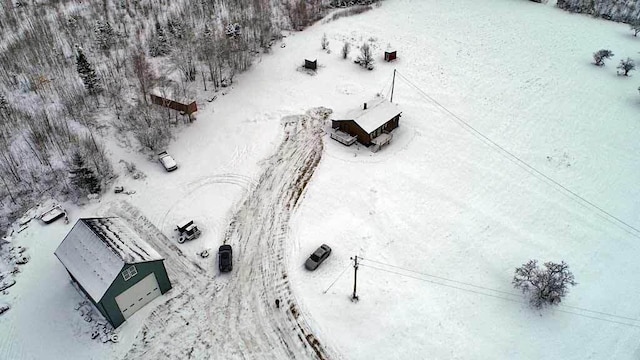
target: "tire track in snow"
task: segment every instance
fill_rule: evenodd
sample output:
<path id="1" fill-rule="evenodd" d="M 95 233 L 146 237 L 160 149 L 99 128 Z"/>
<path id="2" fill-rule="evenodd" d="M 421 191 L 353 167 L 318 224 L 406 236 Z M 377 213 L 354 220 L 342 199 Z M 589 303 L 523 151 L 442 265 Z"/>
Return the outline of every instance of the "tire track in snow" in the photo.
<path id="1" fill-rule="evenodd" d="M 204 269 L 188 260 L 177 246 L 161 234 L 136 209 L 122 202 L 111 211 L 152 235 L 144 236 L 163 256 L 174 287 L 162 303 L 148 317 L 132 348 L 125 357 L 132 359 L 181 358 L 215 359 L 222 358 L 259 359 L 268 358 L 311 358 L 326 359 L 337 356 L 316 339 L 294 296 L 286 270 L 289 221 L 322 155 L 323 122 L 329 111 L 321 108 L 310 111 L 307 115 L 287 117 L 283 121 L 285 136 L 276 153 L 265 161 L 265 170 L 256 184 L 236 177 L 197 180 L 192 184 L 198 187 L 220 180 L 248 184 L 251 190 L 233 218 L 225 235 L 225 242 L 234 246 L 234 271 L 220 276 L 208 274 L 214 269 Z M 280 308 L 275 308 L 275 299 L 280 299 Z"/>
<path id="2" fill-rule="evenodd" d="M 164 229 L 167 217 L 178 203 L 184 199 L 192 195 L 198 191 L 203 187 L 216 184 L 225 184 L 236 185 L 243 189 L 243 191 L 248 192 L 256 186 L 256 182 L 248 176 L 231 173 L 225 173 L 216 175 L 206 176 L 191 182 L 186 188 L 188 189 L 181 197 L 182 199 L 175 202 L 165 213 L 159 222 L 160 226 L 159 229 Z"/>
<path id="3" fill-rule="evenodd" d="M 181 347 L 169 348 L 164 345 L 168 339 L 196 339 L 208 330 L 207 323 L 197 319 L 203 309 L 209 306 L 215 292 L 221 290 L 223 284 L 218 283 L 204 268 L 188 259 L 177 245 L 161 233 L 142 213 L 127 202 L 123 201 L 111 205 L 106 213 L 110 216 L 117 215 L 129 223 L 141 236 L 145 240 L 165 258 L 164 263 L 173 287 L 170 291 L 161 298 L 165 301 L 154 309 L 147 319 L 132 348 L 124 357 L 129 359 L 148 358 L 190 358 L 189 351 L 194 351 L 189 347 Z M 199 346 L 205 348 L 213 346 L 206 337 L 200 341 Z M 191 355 L 201 357 L 205 352 Z"/>
<path id="4" fill-rule="evenodd" d="M 228 345 L 226 351 L 239 351 L 243 348 L 271 348 L 266 352 L 253 353 L 249 357 L 289 358 L 310 357 L 325 359 L 329 357 L 327 351 L 314 336 L 307 321 L 302 315 L 291 288 L 286 270 L 286 249 L 290 217 L 322 155 L 323 114 L 327 113 L 327 109 L 315 109 L 303 116 L 294 116 L 283 119 L 285 137 L 274 155 L 265 161 L 266 167 L 255 188 L 234 216 L 225 237 L 225 242 L 234 246 L 237 257 L 242 258 L 241 265 L 234 270 L 233 279 L 229 284 L 229 297 L 224 298 L 223 322 L 240 325 L 245 317 L 256 317 L 251 327 L 242 328 L 242 333 L 235 334 L 231 332 L 217 335 L 215 341 Z M 280 299 L 281 307 L 275 308 L 275 299 Z M 241 338 L 241 343 L 234 343 L 234 339 Z"/>

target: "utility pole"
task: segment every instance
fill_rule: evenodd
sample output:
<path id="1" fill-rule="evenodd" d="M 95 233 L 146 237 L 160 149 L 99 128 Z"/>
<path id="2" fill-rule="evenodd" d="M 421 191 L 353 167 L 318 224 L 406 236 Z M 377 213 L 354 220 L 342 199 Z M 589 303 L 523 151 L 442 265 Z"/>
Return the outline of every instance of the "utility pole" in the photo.
<path id="1" fill-rule="evenodd" d="M 353 301 L 357 301 L 359 300 L 357 294 L 356 295 L 357 281 L 357 277 L 358 263 L 358 259 L 357 255 L 354 257 L 349 259 L 354 260 L 354 285 L 353 292 L 351 300 Z"/>
<path id="2" fill-rule="evenodd" d="M 390 102 L 393 102 L 394 89 L 396 73 L 396 69 L 394 69 L 392 84 L 392 86 L 391 97 Z"/>

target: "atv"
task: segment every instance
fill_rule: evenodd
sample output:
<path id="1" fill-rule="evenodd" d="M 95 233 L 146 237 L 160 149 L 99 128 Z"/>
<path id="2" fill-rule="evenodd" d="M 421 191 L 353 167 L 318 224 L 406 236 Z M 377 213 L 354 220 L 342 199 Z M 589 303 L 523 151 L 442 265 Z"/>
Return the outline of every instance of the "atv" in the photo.
<path id="1" fill-rule="evenodd" d="M 175 230 L 178 231 L 179 236 L 178 237 L 178 242 L 182 244 L 186 241 L 190 240 L 194 240 L 200 236 L 201 232 L 198 228 L 194 223 L 192 219 L 188 221 L 184 221 L 178 224 Z"/>

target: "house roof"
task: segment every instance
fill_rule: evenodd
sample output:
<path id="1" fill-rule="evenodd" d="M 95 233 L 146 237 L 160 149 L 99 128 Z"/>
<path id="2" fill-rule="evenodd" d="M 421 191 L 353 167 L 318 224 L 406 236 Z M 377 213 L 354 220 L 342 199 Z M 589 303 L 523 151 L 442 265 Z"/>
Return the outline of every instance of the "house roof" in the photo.
<path id="1" fill-rule="evenodd" d="M 112 217 L 110 218 L 89 218 L 79 219 L 56 250 L 55 254 L 65 267 L 94 301 L 99 302 L 118 275 L 125 264 L 162 260 L 162 256 L 130 229 L 121 218 Z"/>
<path id="2" fill-rule="evenodd" d="M 354 120 L 366 133 L 371 133 L 397 115 L 402 114 L 399 108 L 396 104 L 392 103 L 381 97 L 378 97 L 366 102 L 368 108 L 365 110 L 362 105 L 357 109 L 353 109 L 342 115 L 338 115 L 332 119 L 336 121 L 347 120 Z"/>

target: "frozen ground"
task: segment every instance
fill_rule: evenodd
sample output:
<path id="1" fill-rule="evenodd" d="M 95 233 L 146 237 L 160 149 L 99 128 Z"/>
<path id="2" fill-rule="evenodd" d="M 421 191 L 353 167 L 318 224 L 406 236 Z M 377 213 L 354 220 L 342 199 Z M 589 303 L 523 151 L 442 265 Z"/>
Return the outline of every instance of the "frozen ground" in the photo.
<path id="1" fill-rule="evenodd" d="M 292 250 L 290 267 L 302 303 L 319 328 L 317 335 L 351 359 L 389 358 L 478 359 L 495 358 L 634 359 L 640 356 L 638 341 L 640 312 L 637 307 L 638 232 L 626 232 L 511 162 L 458 125 L 401 80 L 395 90 L 395 99 L 405 111 L 392 145 L 372 157 L 330 141 L 292 228 L 301 246 Z M 638 229 L 639 134 L 637 80 L 616 76 L 614 68 L 621 57 L 637 58 L 637 40 L 628 32 L 628 26 L 570 14 L 529 1 L 389 1 L 382 9 L 332 24 L 326 30 L 330 38 L 375 37 L 379 45 L 390 43 L 399 51 L 398 71 L 468 123 L 534 167 Z M 510 284 L 514 268 L 531 258 L 568 262 L 579 283 L 558 310 L 532 311 Z M 333 247 L 334 255 L 314 274 L 298 271 L 308 254 L 324 241 Z M 356 305 L 347 299 L 352 290 L 353 269 L 349 269 L 327 293 L 323 293 L 348 265 L 352 255 L 364 256 L 358 275 L 360 301 Z M 608 47 L 619 55 L 602 70 L 590 64 L 591 52 Z"/>
<path id="2" fill-rule="evenodd" d="M 621 57 L 636 57 L 638 42 L 623 25 L 571 14 L 534 2 L 501 0 L 385 0 L 383 6 L 362 15 L 316 26 L 283 39 L 286 47 L 276 47 L 248 72 L 239 76 L 233 90 L 199 112 L 197 121 L 180 134 L 168 150 L 181 167 L 167 174 L 158 163 L 111 143 L 109 150 L 114 160 L 133 161 L 148 177 L 139 181 L 122 174 L 117 184 L 137 192 L 131 196 L 107 193 L 100 203 L 69 212 L 72 222 L 80 216 L 118 213 L 149 233 L 162 232 L 154 246 L 165 256 L 175 288 L 134 315 L 118 331 L 120 342 L 107 345 L 89 338 L 90 327 L 74 309 L 81 300 L 52 252 L 70 228 L 59 221 L 45 227 L 36 223 L 12 239 L 15 244 L 26 246 L 31 259 L 3 300 L 13 305 L 0 319 L 0 359 L 65 358 L 69 359 L 156 358 L 391 358 L 481 359 L 492 358 L 634 359 L 640 357 L 636 282 L 639 233 L 625 231 L 503 157 L 454 122 L 398 77 L 394 98 L 404 111 L 392 143 L 377 154 L 355 146 L 345 147 L 322 135 L 317 116 L 301 117 L 309 109 L 323 106 L 343 113 L 379 92 L 388 93 L 393 69 L 513 154 L 638 229 L 639 135 L 637 81 L 615 75 L 615 65 Z M 579 284 L 557 310 L 532 311 L 510 285 L 514 268 L 531 258 L 569 262 Z M 398 50 L 399 60 L 389 65 L 378 60 L 375 71 L 362 70 L 338 55 L 345 39 L 356 46 L 371 38 L 377 59 L 388 44 Z M 202 260 L 195 254 L 204 249 L 214 250 L 226 240 L 234 246 L 234 272 L 219 276 L 214 255 Z M 173 228 L 181 218 L 192 218 L 204 229 L 201 239 L 176 246 Z M 301 264 L 320 243 L 330 244 L 334 253 L 315 273 L 306 272 Z M 349 256 L 364 257 L 359 273 L 359 303 L 348 301 L 352 288 Z M 590 64 L 591 52 L 608 47 L 618 55 L 602 69 Z M 321 67 L 314 76 L 296 70 L 306 57 L 317 58 Z M 323 32 L 329 36 L 331 55 L 319 49 Z M 274 298 L 281 298 L 286 306 L 275 310 Z"/>

